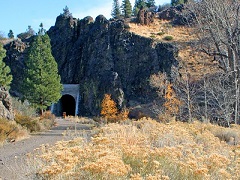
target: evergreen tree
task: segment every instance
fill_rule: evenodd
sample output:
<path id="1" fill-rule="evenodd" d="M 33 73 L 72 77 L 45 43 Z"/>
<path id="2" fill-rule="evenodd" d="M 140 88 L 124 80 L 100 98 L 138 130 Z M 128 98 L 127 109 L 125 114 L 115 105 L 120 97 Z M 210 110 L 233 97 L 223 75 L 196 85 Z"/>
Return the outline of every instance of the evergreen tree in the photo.
<path id="1" fill-rule="evenodd" d="M 113 0 L 113 8 L 111 14 L 113 18 L 120 18 L 121 14 L 119 1 L 117 0 Z"/>
<path id="2" fill-rule="evenodd" d="M 171 7 L 171 4 L 170 3 L 166 3 L 168 4 L 159 5 L 158 10 L 158 12 L 160 12 Z"/>
<path id="3" fill-rule="evenodd" d="M 8 36 L 11 40 L 12 39 L 14 38 L 14 34 L 12 30 L 9 30 Z"/>
<path id="4" fill-rule="evenodd" d="M 141 8 L 143 8 L 147 7 L 147 5 L 145 1 L 146 0 L 135 0 L 135 4 L 133 9 L 133 13 L 136 17 L 138 13 Z"/>
<path id="5" fill-rule="evenodd" d="M 43 23 L 40 23 L 39 28 L 40 26 L 39 32 L 38 30 L 38 35 L 43 35 L 47 32 L 46 31 L 43 27 Z"/>
<path id="6" fill-rule="evenodd" d="M 60 76 L 58 75 L 58 71 L 57 64 L 54 58 L 51 53 L 51 48 L 49 35 L 45 34 L 44 35 L 38 34 L 40 35 L 35 36 L 33 40 L 30 45 L 26 60 L 25 61 L 26 67 L 26 71 L 25 71 L 22 91 L 24 98 L 28 100 L 33 106 L 41 110 L 41 112 L 53 103 L 58 101 L 61 95 L 62 86 L 60 82 Z"/>
<path id="7" fill-rule="evenodd" d="M 33 36 L 35 33 L 35 32 L 31 26 L 29 25 L 27 30 L 26 31 L 29 35 Z"/>
<path id="8" fill-rule="evenodd" d="M 171 0 L 171 5 L 174 6 L 181 4 L 187 3 L 189 1 L 187 0 Z"/>
<path id="9" fill-rule="evenodd" d="M 66 7 L 63 9 L 63 16 L 69 18 L 67 17 L 72 17 L 72 15 L 69 10 L 68 6 L 64 6 Z"/>
<path id="10" fill-rule="evenodd" d="M 153 7 L 155 7 L 155 0 L 147 0 L 146 4 L 148 8 Z"/>
<path id="11" fill-rule="evenodd" d="M 27 30 L 26 31 L 26 32 L 21 33 L 16 36 L 21 39 L 26 39 L 34 35 L 35 33 L 35 32 L 31 26 L 29 25 Z"/>
<path id="12" fill-rule="evenodd" d="M 129 0 L 123 0 L 122 3 L 122 12 L 125 18 L 130 18 L 132 13 L 132 6 Z"/>
<path id="13" fill-rule="evenodd" d="M 8 88 L 12 80 L 12 75 L 10 75 L 10 68 L 7 66 L 6 65 L 3 61 L 3 59 L 6 55 L 6 50 L 4 49 L 2 44 L 0 44 L 0 87 L 4 87 Z"/>

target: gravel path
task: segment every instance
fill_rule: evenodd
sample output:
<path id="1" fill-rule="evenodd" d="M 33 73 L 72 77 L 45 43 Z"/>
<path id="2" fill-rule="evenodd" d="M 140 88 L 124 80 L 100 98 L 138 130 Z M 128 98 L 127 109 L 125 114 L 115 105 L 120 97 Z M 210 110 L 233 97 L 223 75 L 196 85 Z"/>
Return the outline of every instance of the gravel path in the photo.
<path id="1" fill-rule="evenodd" d="M 31 174 L 31 168 L 26 159 L 26 154 L 30 152 L 39 147 L 40 145 L 45 144 L 54 145 L 57 141 L 64 140 L 68 140 L 72 138 L 72 136 L 63 136 L 62 133 L 67 130 L 67 132 L 80 132 L 83 130 L 90 130 L 90 125 L 80 124 L 76 123 L 62 119 L 56 119 L 57 125 L 52 130 L 39 134 L 33 135 L 29 138 L 18 142 L 14 142 L 6 145 L 0 148 L 0 180 L 24 180 L 33 179 L 28 175 Z"/>

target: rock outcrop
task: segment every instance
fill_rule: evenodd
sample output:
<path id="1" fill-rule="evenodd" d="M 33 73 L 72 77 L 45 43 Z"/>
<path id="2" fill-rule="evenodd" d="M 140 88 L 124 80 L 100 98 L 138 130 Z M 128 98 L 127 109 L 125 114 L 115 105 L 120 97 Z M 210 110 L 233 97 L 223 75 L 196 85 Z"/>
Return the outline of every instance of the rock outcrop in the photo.
<path id="1" fill-rule="evenodd" d="M 185 25 L 192 24 L 194 21 L 194 14 L 190 11 L 188 9 L 186 5 L 180 4 L 181 5 L 173 6 L 158 13 L 158 15 L 160 19 L 172 21 L 172 24 L 175 25 Z"/>
<path id="2" fill-rule="evenodd" d="M 117 103 L 119 107 L 127 106 L 129 101 L 141 103 L 146 103 L 150 102 L 157 97 L 156 92 L 149 86 L 149 75 L 162 71 L 169 73 L 172 64 L 177 64 L 176 58 L 178 50 L 173 44 L 157 42 L 150 38 L 142 37 L 128 31 L 129 25 L 123 20 L 111 21 L 100 15 L 94 21 L 92 17 L 88 17 L 78 20 L 70 16 L 66 17 L 63 15 L 59 15 L 56 20 L 55 26 L 51 27 L 47 33 L 51 39 L 52 53 L 57 62 L 63 84 L 80 84 L 80 94 L 79 111 L 81 115 L 98 115 L 101 101 L 105 93 L 110 93 Z M 22 57 L 26 51 L 18 52 L 18 57 L 11 57 L 17 49 L 12 46 L 8 48 L 8 58 L 4 60 L 9 62 L 7 64 L 12 68 L 10 61 L 15 66 L 21 68 L 22 64 Z M 13 71 L 14 76 L 20 77 L 17 72 Z M 16 84 L 13 89 L 17 89 L 17 81 Z"/>
<path id="3" fill-rule="evenodd" d="M 10 92 L 15 96 L 19 96 L 20 88 L 21 87 L 20 82 L 22 82 L 23 78 L 24 60 L 27 48 L 29 45 L 31 38 L 23 42 L 19 39 L 12 41 L 4 46 L 5 49 L 7 50 L 5 59 L 4 60 L 7 66 L 8 65 L 11 69 L 11 74 L 13 74 L 13 79 L 11 84 L 11 88 Z"/>
<path id="4" fill-rule="evenodd" d="M 0 118 L 5 118 L 11 120 L 15 119 L 14 118 L 14 115 L 12 109 L 12 103 L 11 98 L 7 90 L 3 88 L 0 88 Z"/>
<path id="5" fill-rule="evenodd" d="M 152 12 L 150 12 L 146 9 L 143 8 L 139 10 L 137 17 L 137 23 L 140 23 L 142 25 L 149 25 L 154 22 L 154 20 L 155 14 Z"/>

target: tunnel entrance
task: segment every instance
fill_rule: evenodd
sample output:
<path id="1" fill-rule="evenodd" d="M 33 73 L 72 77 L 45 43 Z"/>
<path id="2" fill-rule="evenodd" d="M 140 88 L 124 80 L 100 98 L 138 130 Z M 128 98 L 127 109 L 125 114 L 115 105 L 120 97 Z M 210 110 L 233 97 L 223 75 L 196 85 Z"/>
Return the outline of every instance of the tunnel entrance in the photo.
<path id="1" fill-rule="evenodd" d="M 76 104 L 74 97 L 70 95 L 66 94 L 67 95 L 63 95 L 60 100 L 61 106 L 61 114 L 62 116 L 63 112 L 66 112 L 66 115 L 69 116 L 75 116 Z"/>

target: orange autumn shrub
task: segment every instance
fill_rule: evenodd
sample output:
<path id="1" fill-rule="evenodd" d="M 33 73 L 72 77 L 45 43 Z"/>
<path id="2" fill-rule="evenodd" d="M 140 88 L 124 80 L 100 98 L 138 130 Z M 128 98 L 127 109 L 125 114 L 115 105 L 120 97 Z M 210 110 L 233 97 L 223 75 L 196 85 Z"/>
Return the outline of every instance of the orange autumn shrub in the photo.
<path id="1" fill-rule="evenodd" d="M 162 105 L 165 107 L 165 111 L 166 113 L 171 115 L 175 115 L 179 112 L 179 108 L 181 105 L 181 101 L 177 98 L 173 88 L 172 85 L 173 84 L 168 84 L 167 87 L 166 92 L 164 97 L 165 99 L 165 103 Z"/>
<path id="2" fill-rule="evenodd" d="M 101 104 L 101 114 L 104 118 L 108 119 L 112 119 L 116 118 L 118 111 L 116 104 L 111 98 L 111 95 L 109 94 L 105 94 Z"/>

